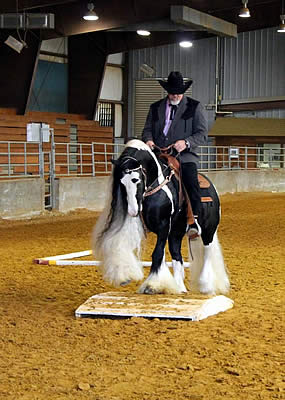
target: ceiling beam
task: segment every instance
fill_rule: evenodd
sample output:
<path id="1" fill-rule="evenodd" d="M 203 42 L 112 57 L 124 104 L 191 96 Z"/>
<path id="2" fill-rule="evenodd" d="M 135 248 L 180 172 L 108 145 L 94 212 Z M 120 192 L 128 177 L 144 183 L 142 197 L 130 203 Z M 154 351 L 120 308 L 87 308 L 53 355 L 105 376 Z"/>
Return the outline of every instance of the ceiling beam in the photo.
<path id="1" fill-rule="evenodd" d="M 248 103 L 250 102 L 235 104 L 219 105 L 218 107 L 219 111 L 232 112 L 253 111 L 269 110 L 280 109 L 285 109 L 285 100 L 279 100 L 273 101 L 267 100 L 269 101 L 259 102 L 254 102 Z"/>
<path id="2" fill-rule="evenodd" d="M 52 7 L 65 4 L 73 3 L 77 0 L 18 0 L 18 4 L 14 1 L 8 0 L 1 0 L 0 8 L 0 12 L 11 12 L 11 13 L 19 11 L 19 12 L 31 10 L 34 10 L 45 7 Z"/>
<path id="3" fill-rule="evenodd" d="M 171 13 L 170 18 L 174 23 L 189 26 L 203 31 L 205 30 L 210 33 L 221 36 L 233 37 L 236 38 L 237 36 L 237 26 L 221 19 L 185 6 L 171 6 Z"/>
<path id="4" fill-rule="evenodd" d="M 112 32 L 109 31 L 105 32 L 95 32 L 87 34 L 100 46 L 108 54 L 131 51 L 131 50 L 147 48 L 166 45 L 176 43 L 181 39 L 180 32 L 173 32 L 171 31 L 167 32 L 163 31 L 157 32 L 152 32 L 151 36 L 145 37 L 140 36 L 133 32 Z M 211 36 L 206 32 L 193 32 L 189 31 L 183 33 L 183 39 L 192 41 L 204 38 Z"/>
<path id="5" fill-rule="evenodd" d="M 98 38 L 97 42 L 92 35 L 76 35 L 69 37 L 68 42 L 69 57 L 68 70 L 69 81 L 68 92 L 68 113 L 85 114 L 87 118 L 91 120 L 94 119 L 97 105 L 103 80 L 104 72 L 107 59 L 107 53 L 104 52 L 104 38 Z"/>
<path id="6" fill-rule="evenodd" d="M 168 19 L 160 19 L 162 20 L 158 20 L 149 22 L 147 22 L 136 24 L 132 24 L 122 27 L 109 30 L 114 32 L 119 31 L 136 31 L 140 29 L 142 29 L 147 30 L 151 32 L 162 31 L 195 31 L 199 29 L 197 28 L 196 28 L 179 24 L 176 24 Z"/>

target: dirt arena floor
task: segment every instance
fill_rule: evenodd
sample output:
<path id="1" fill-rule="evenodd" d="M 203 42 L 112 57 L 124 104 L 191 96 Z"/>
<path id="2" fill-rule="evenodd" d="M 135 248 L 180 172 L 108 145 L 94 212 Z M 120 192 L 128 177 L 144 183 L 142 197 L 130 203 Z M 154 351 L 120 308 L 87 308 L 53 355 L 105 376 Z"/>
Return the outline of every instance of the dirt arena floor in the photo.
<path id="1" fill-rule="evenodd" d="M 236 302 L 233 309 L 198 322 L 135 318 L 124 320 L 98 319 L 75 319 L 74 310 L 92 295 L 115 289 L 104 283 L 95 267 L 81 266 L 41 266 L 31 263 L 34 258 L 90 249 L 90 236 L 97 214 L 86 211 L 73 212 L 66 215 L 52 214 L 25 220 L 0 220 L 0 246 L 1 250 L 0 273 L 0 400 L 63 400 L 67 399 L 110 400 L 229 400 L 285 399 L 284 312 L 285 222 L 285 194 L 276 193 L 222 195 L 222 221 L 218 232 L 231 280 L 231 290 L 228 296 Z M 154 238 L 150 236 L 143 254 L 143 260 L 149 260 Z M 139 285 L 132 284 L 118 291 L 135 292 Z"/>

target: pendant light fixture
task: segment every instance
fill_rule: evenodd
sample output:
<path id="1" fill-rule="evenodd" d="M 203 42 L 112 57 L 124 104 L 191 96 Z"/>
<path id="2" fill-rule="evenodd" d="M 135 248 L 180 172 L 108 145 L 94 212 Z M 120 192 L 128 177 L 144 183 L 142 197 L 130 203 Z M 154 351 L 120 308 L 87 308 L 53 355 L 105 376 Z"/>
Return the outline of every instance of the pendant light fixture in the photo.
<path id="1" fill-rule="evenodd" d="M 285 15 L 284 4 L 284 0 L 282 0 L 281 13 L 280 18 L 281 22 L 277 30 L 278 33 L 285 33 Z"/>
<path id="2" fill-rule="evenodd" d="M 92 3 L 88 3 L 87 7 L 88 11 L 84 14 L 83 19 L 89 21 L 95 21 L 99 19 L 99 18 L 95 11 L 94 10 L 94 4 Z"/>
<path id="3" fill-rule="evenodd" d="M 244 18 L 249 18 L 250 16 L 250 12 L 247 6 L 248 2 L 248 0 L 242 0 L 243 7 L 241 8 L 239 13 L 239 17 Z"/>

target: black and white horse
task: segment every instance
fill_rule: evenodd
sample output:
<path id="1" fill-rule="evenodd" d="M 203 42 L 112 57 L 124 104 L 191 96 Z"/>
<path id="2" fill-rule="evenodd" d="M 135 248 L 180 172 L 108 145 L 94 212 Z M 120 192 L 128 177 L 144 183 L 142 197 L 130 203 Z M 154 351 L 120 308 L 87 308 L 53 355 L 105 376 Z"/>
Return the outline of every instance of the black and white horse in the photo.
<path id="1" fill-rule="evenodd" d="M 125 149 L 119 159 L 115 161 L 110 183 L 109 197 L 104 211 L 99 218 L 94 230 L 93 239 L 93 246 L 94 254 L 102 260 L 102 271 L 104 279 L 116 286 L 124 285 L 133 280 L 142 280 L 144 276 L 140 256 L 141 242 L 145 235 L 146 229 L 157 234 L 157 240 L 155 248 L 152 254 L 152 263 L 149 275 L 140 287 L 139 292 L 148 294 L 167 293 L 182 293 L 187 291 L 184 282 L 184 270 L 181 252 L 181 244 L 186 228 L 186 204 L 179 205 L 179 183 L 175 177 L 170 177 L 171 172 L 142 141 L 134 139 L 128 142 Z M 220 205 L 218 196 L 215 189 L 211 183 L 208 194 L 214 199 L 211 203 L 202 203 L 202 210 L 199 222 L 202 230 L 201 237 L 191 242 L 191 252 L 194 260 L 190 263 L 190 288 L 206 294 L 225 293 L 229 290 L 229 281 L 224 264 L 223 257 L 216 232 L 220 217 Z M 173 273 L 172 275 L 165 261 L 165 248 L 167 239 L 172 260 Z"/>

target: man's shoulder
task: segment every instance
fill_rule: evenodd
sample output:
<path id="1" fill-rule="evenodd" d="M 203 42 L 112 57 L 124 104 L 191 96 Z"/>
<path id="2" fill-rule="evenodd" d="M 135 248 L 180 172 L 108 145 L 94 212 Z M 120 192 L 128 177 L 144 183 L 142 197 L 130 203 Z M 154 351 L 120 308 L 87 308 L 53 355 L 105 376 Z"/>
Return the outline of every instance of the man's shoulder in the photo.
<path id="1" fill-rule="evenodd" d="M 187 96 L 186 97 L 186 101 L 188 106 L 192 106 L 200 104 L 200 103 L 199 101 Z"/>
<path id="2" fill-rule="evenodd" d="M 195 112 L 196 112 L 197 108 L 201 103 L 200 102 L 196 100 L 191 98 L 192 97 L 186 97 L 186 107 L 184 112 L 181 118 L 186 120 L 194 116 Z"/>

